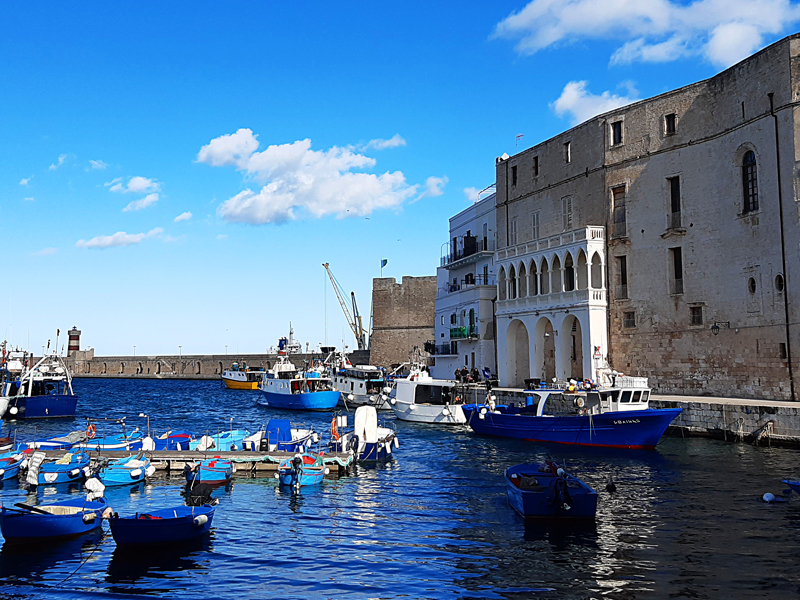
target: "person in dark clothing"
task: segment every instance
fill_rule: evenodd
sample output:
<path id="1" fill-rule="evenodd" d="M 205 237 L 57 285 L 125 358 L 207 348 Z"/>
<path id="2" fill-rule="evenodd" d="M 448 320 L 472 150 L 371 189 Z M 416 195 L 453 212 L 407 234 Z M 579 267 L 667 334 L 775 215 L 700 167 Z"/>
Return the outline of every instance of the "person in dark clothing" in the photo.
<path id="1" fill-rule="evenodd" d="M 473 367 L 472 371 L 471 372 L 472 382 L 477 384 L 480 380 L 480 374 L 477 368 L 478 367 Z"/>

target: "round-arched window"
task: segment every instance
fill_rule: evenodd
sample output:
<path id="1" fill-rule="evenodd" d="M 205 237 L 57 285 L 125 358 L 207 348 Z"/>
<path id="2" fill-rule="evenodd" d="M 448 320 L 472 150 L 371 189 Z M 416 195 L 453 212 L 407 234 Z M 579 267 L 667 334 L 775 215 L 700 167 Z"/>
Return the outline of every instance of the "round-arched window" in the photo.
<path id="1" fill-rule="evenodd" d="M 775 287 L 778 293 L 782 293 L 784 291 L 785 283 L 782 274 L 778 274 L 775 279 Z"/>
<path id="2" fill-rule="evenodd" d="M 748 281 L 748 290 L 751 294 L 755 294 L 756 290 L 756 282 L 755 278 L 751 277 L 750 277 Z"/>

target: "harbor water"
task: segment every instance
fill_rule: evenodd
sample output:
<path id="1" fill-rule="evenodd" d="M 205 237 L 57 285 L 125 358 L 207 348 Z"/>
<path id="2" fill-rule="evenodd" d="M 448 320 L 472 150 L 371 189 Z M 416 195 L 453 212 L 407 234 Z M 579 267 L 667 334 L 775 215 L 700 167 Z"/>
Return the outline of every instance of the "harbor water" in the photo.
<path id="1" fill-rule="evenodd" d="M 800 474 L 800 451 L 698 439 L 664 438 L 655 451 L 603 450 L 478 437 L 465 427 L 452 428 L 396 422 L 390 412 L 380 414 L 398 429 L 400 446 L 393 461 L 381 466 L 355 467 L 352 473 L 297 492 L 279 488 L 274 478 L 234 478 L 232 485 L 213 493 L 219 500 L 210 537 L 188 547 L 123 553 L 117 549 L 105 523 L 102 534 L 27 549 L 4 544 L 0 550 L 0 598 L 162 597 L 167 598 L 545 598 L 759 598 L 798 597 L 800 582 L 796 559 L 800 552 L 800 495 L 777 505 L 760 501 L 765 491 L 783 496 L 782 478 Z M 257 430 L 271 418 L 290 418 L 295 425 L 312 425 L 327 439 L 331 413 L 288 413 L 256 405 L 258 392 L 228 390 L 213 381 L 75 380 L 80 400 L 76 419 L 4 423 L 3 431 L 23 440 L 85 428 L 87 417 L 127 418 L 127 428 L 147 428 L 146 412 L 153 430 L 188 429 L 198 434 L 235 428 Z M 599 491 L 597 520 L 590 524 L 526 524 L 508 507 L 503 476 L 505 467 L 551 457 Z M 158 473 L 148 484 L 107 490 L 109 505 L 122 516 L 182 503 L 182 475 Z M 2 485 L 0 499 L 5 504 L 53 501 L 84 490 L 44 490 L 31 494 L 15 481 Z M 616 493 L 604 490 L 609 475 L 616 481 Z"/>

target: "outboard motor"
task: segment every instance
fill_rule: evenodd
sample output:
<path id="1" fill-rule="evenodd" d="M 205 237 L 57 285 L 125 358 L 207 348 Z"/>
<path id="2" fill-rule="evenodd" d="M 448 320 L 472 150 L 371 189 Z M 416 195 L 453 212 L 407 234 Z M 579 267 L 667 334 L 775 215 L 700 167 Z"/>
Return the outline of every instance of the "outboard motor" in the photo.
<path id="1" fill-rule="evenodd" d="M 350 438 L 347 445 L 347 451 L 353 452 L 354 454 L 358 452 L 359 444 L 359 436 L 354 433 Z"/>
<path id="2" fill-rule="evenodd" d="M 201 506 L 205 504 L 215 504 L 211 497 L 213 487 L 207 483 L 199 483 L 195 485 L 187 484 L 185 494 L 187 506 Z"/>
<path id="3" fill-rule="evenodd" d="M 548 491 L 547 499 L 548 503 L 564 510 L 571 510 L 572 499 L 569 493 L 568 484 L 562 469 L 559 469 L 559 476 L 554 479 L 550 484 Z"/>

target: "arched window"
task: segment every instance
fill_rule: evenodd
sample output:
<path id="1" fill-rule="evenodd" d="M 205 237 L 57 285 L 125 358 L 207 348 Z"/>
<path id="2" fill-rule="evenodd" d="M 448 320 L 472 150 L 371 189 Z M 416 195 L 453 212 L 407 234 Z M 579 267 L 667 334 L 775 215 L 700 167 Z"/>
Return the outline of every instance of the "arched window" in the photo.
<path id="1" fill-rule="evenodd" d="M 756 159 L 753 151 L 749 151 L 745 153 L 742 162 L 742 179 L 744 202 L 743 212 L 748 213 L 757 211 L 759 207 L 758 200 L 757 171 Z"/>

